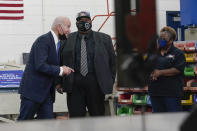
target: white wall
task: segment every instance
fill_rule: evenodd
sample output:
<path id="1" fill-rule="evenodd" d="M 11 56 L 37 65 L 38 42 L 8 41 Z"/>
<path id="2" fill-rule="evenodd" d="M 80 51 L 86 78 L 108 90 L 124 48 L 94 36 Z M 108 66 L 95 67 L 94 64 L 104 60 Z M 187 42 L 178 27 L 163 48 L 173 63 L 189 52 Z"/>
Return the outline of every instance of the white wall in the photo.
<path id="1" fill-rule="evenodd" d="M 156 0 L 157 4 L 156 3 L 157 18 L 157 29 L 158 33 L 159 31 L 162 27 L 166 25 L 166 11 L 180 11 L 180 0 Z"/>
<path id="2" fill-rule="evenodd" d="M 24 0 L 24 20 L 15 21 L 9 20 L 0 20 L 0 63 L 4 63 L 6 62 L 15 60 L 17 64 L 22 64 L 22 52 L 29 52 L 32 45 L 35 39 L 40 35 L 49 31 L 51 24 L 55 17 L 61 15 L 68 16 L 71 20 L 72 24 L 71 31 L 76 31 L 75 22 L 76 14 L 81 11 L 85 10 L 90 11 L 92 17 L 99 14 L 106 14 L 107 12 L 106 4 L 106 0 L 42 0 Z M 113 18 L 110 18 L 106 24 L 101 31 L 110 34 L 114 38 L 114 29 Z M 93 29 L 97 31 L 106 17 L 98 17 L 93 22 Z M 110 11 L 113 11 L 113 0 L 109 0 L 110 6 Z"/>
<path id="3" fill-rule="evenodd" d="M 24 13 L 25 19 L 16 21 L 12 20 L 0 20 L 0 63 L 8 62 L 8 60 L 12 61 L 15 60 L 18 64 L 23 62 L 22 61 L 22 52 L 27 52 L 29 51 L 33 41 L 34 41 L 36 37 L 42 33 L 42 19 L 41 10 L 42 12 L 41 0 L 31 0 L 33 1 L 28 0 L 24 0 Z"/>
<path id="4" fill-rule="evenodd" d="M 52 22 L 55 17 L 61 15 L 68 16 L 71 20 L 72 24 L 71 31 L 76 31 L 75 21 L 76 15 L 79 11 L 85 10 L 90 11 L 92 17 L 99 14 L 107 14 L 107 7 L 106 0 L 24 0 L 24 20 L 14 21 L 0 20 L 0 63 L 8 62 L 8 60 L 15 60 L 17 64 L 22 64 L 22 52 L 29 52 L 32 44 L 36 38 L 40 35 L 49 31 Z M 180 0 L 157 0 L 157 14 L 158 30 L 163 26 L 165 26 L 166 22 L 166 18 L 165 14 L 166 10 L 180 10 Z M 101 32 L 104 32 L 114 37 L 115 35 L 114 17 L 111 17 L 102 29 Z M 93 30 L 97 31 L 106 17 L 97 17 L 93 22 Z M 114 10 L 114 0 L 109 0 L 110 12 Z"/>

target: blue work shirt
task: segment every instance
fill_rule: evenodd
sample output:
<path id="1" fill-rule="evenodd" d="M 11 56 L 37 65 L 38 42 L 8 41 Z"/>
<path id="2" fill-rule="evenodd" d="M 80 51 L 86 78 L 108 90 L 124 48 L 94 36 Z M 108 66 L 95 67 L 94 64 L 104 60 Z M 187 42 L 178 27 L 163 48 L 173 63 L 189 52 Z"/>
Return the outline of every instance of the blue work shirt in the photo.
<path id="1" fill-rule="evenodd" d="M 162 55 L 158 55 L 158 59 L 157 64 L 155 68 L 156 69 L 162 70 L 163 69 L 175 68 L 179 70 L 180 72 L 179 74 L 172 76 L 161 76 L 156 80 L 150 80 L 149 85 L 148 83 L 149 89 L 149 95 L 154 96 L 165 96 L 180 97 L 182 96 L 184 83 L 183 79 L 184 75 L 185 59 L 184 53 L 180 50 L 172 45 L 168 52 L 163 56 Z"/>

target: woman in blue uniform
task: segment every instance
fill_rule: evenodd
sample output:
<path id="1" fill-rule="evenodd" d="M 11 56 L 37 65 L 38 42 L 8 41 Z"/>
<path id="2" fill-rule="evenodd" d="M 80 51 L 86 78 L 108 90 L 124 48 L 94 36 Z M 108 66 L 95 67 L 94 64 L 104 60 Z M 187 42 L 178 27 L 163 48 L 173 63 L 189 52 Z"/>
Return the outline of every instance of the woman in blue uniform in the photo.
<path id="1" fill-rule="evenodd" d="M 174 40 L 176 40 L 176 32 L 173 28 L 169 27 L 163 27 L 160 31 L 160 35 L 157 44 L 158 55 L 157 64 L 150 76 L 149 89 L 149 94 L 151 98 L 151 100 L 153 112 L 173 112 L 182 111 L 181 100 L 182 95 L 183 91 L 183 81 L 185 62 L 185 58 L 184 53 L 173 45 Z"/>

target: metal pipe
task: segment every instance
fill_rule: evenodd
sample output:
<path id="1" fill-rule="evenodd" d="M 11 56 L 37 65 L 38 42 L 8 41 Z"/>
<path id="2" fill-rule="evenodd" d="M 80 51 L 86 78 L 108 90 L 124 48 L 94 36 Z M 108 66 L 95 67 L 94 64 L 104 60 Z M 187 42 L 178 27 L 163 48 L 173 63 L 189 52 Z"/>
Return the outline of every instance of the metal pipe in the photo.
<path id="1" fill-rule="evenodd" d="M 99 29 L 98 29 L 99 32 L 104 25 L 106 23 L 110 16 L 115 16 L 115 12 L 112 12 L 111 13 L 109 12 L 109 0 L 106 0 L 107 1 L 107 14 L 96 15 L 92 19 L 93 22 L 96 17 L 104 17 L 104 16 L 107 16 L 107 17 Z M 136 9 L 132 9 L 131 12 L 136 12 Z M 114 14 L 113 14 L 114 13 Z M 112 14 L 113 14 L 113 15 Z"/>
<path id="2" fill-rule="evenodd" d="M 109 9 L 109 0 L 107 0 L 107 14 L 109 15 L 110 14 Z"/>
<path id="3" fill-rule="evenodd" d="M 178 41 L 181 41 L 182 39 L 181 35 L 182 36 L 181 30 L 180 26 L 178 29 L 177 27 L 177 31 Z"/>
<path id="4" fill-rule="evenodd" d="M 113 14 L 114 12 L 111 12 L 105 20 L 99 29 L 98 29 L 98 33 L 102 28 L 110 17 L 110 16 L 114 16 L 114 14 Z M 113 14 L 113 15 L 112 15 Z"/>
<path id="5" fill-rule="evenodd" d="M 92 19 L 93 22 L 95 18 L 98 17 L 107 16 L 109 16 L 104 14 L 102 15 L 95 15 Z"/>

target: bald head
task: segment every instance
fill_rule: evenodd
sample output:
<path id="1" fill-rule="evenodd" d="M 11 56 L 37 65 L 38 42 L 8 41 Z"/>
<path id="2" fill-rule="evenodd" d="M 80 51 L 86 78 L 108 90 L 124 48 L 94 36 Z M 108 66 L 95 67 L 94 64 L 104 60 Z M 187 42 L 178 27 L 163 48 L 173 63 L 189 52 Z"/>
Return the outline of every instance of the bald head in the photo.
<path id="1" fill-rule="evenodd" d="M 68 17 L 60 16 L 58 17 L 56 17 L 51 27 L 51 28 L 59 39 L 61 38 L 59 37 L 65 35 L 67 37 L 70 32 L 71 23 Z"/>

